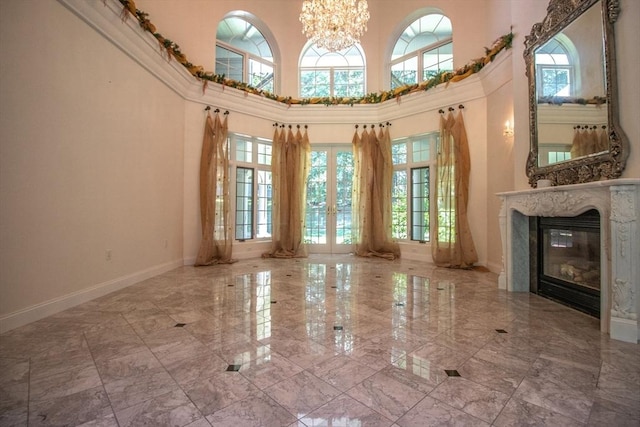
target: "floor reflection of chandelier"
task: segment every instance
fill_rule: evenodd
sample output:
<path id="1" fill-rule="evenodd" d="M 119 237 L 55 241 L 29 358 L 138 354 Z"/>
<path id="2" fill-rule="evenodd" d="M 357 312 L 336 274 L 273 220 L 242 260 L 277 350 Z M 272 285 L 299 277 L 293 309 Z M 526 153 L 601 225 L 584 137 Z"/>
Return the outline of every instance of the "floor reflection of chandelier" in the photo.
<path id="1" fill-rule="evenodd" d="M 339 51 L 358 43 L 362 34 L 367 30 L 367 23 L 370 16 L 366 0 L 304 0 L 302 7 L 302 11 L 299 18 L 303 25 L 303 32 L 309 40 L 319 47 L 324 48 L 332 52 Z"/>

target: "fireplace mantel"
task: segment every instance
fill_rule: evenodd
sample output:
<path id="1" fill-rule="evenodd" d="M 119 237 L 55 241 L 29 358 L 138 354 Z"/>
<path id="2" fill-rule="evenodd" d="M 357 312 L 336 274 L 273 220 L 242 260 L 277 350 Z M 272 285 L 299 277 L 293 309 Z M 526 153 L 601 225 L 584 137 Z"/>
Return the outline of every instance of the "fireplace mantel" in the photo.
<path id="1" fill-rule="evenodd" d="M 595 208 L 600 214 L 601 246 L 601 331 L 609 333 L 612 338 L 633 343 L 640 342 L 640 329 L 638 319 L 640 311 L 640 222 L 640 179 L 617 179 L 588 183 L 508 192 L 496 194 L 502 199 L 502 207 L 499 215 L 503 253 L 503 268 L 499 280 L 499 288 L 516 292 L 530 292 L 529 216 L 551 217 L 555 216 L 570 217 L 576 216 Z"/>

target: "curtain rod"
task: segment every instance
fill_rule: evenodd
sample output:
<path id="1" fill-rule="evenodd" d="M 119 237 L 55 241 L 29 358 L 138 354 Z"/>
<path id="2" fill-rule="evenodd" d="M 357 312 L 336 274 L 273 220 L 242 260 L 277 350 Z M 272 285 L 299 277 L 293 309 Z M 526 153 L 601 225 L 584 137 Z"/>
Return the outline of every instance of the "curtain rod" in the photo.
<path id="1" fill-rule="evenodd" d="M 463 104 L 460 104 L 457 108 L 461 110 L 465 108 Z M 438 113 L 443 114 L 446 112 L 442 109 L 439 109 Z M 448 110 L 450 112 L 454 111 L 456 110 L 452 107 L 449 107 Z"/>
<path id="2" fill-rule="evenodd" d="M 210 111 L 211 110 L 211 106 L 207 106 L 204 110 L 206 111 Z M 214 113 L 219 113 L 220 111 L 220 109 L 216 108 L 214 111 Z M 222 114 L 227 115 L 229 114 L 229 111 L 227 110 Z"/>
<path id="3" fill-rule="evenodd" d="M 385 123 L 379 123 L 378 127 L 383 128 L 386 126 L 391 126 L 393 125 L 389 122 L 386 122 L 386 124 Z M 371 128 L 375 128 L 376 125 L 374 124 L 370 124 Z M 359 127 L 358 123 L 357 125 L 356 123 L 355 128 L 358 129 Z M 367 127 L 366 123 L 363 127 L 365 130 Z"/>
<path id="4" fill-rule="evenodd" d="M 288 125 L 283 123 L 274 122 L 272 126 L 275 127 L 279 127 L 283 128 Z M 296 125 L 297 129 L 300 129 L 302 125 L 298 124 Z M 290 123 L 288 126 L 290 130 L 291 128 L 292 130 L 292 126 Z M 308 129 L 308 125 L 304 125 L 304 129 Z"/>
<path id="5" fill-rule="evenodd" d="M 594 130 L 598 128 L 598 126 L 596 125 L 591 126 L 587 125 L 577 125 L 573 126 L 573 129 L 583 129 L 585 130 L 590 129 Z M 602 125 L 601 127 L 602 129 L 606 129 L 607 126 L 606 125 Z"/>

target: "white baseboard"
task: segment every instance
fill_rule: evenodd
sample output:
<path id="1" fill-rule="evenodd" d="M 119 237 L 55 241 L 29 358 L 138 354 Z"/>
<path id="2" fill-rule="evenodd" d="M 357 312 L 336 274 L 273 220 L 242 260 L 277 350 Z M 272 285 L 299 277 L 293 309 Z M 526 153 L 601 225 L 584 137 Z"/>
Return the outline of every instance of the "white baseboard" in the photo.
<path id="1" fill-rule="evenodd" d="M 498 274 L 502 273 L 503 267 L 501 262 L 488 262 L 487 264 L 487 268 L 492 272 Z"/>
<path id="2" fill-rule="evenodd" d="M 636 343 L 640 342 L 640 336 L 638 328 L 638 321 L 636 320 L 624 319 L 613 317 L 612 316 L 610 326 L 610 334 L 611 338 L 622 341 L 636 344 Z"/>
<path id="3" fill-rule="evenodd" d="M 0 317 L 0 333 L 3 333 L 81 304 L 102 296 L 179 267 L 183 265 L 182 259 L 162 264 L 125 276 L 101 283 L 91 287 L 38 304 L 26 308 Z"/>
<path id="4" fill-rule="evenodd" d="M 233 259 L 238 260 L 257 259 L 261 258 L 263 253 L 268 252 L 271 248 L 271 244 L 270 240 L 265 242 L 250 242 L 234 243 L 233 247 L 232 256 Z M 195 255 L 192 257 L 185 257 L 183 260 L 183 266 L 194 266 L 196 259 Z"/>

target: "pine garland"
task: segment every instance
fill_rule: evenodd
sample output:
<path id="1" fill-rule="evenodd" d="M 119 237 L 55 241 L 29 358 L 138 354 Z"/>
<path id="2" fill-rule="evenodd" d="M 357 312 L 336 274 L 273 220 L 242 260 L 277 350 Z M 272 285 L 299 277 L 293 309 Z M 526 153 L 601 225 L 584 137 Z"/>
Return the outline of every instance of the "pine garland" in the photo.
<path id="1" fill-rule="evenodd" d="M 212 82 L 243 91 L 248 94 L 252 94 L 260 96 L 289 105 L 306 105 L 315 104 L 328 106 L 336 105 L 376 104 L 395 99 L 399 101 L 402 96 L 417 92 L 426 91 L 443 83 L 448 84 L 462 80 L 478 72 L 493 60 L 499 52 L 511 48 L 514 36 L 512 32 L 498 38 L 489 48 L 485 48 L 485 56 L 474 60 L 454 71 L 442 71 L 429 79 L 416 84 L 406 85 L 387 91 L 370 93 L 362 97 L 328 97 L 296 98 L 281 96 L 254 87 L 246 83 L 226 78 L 224 74 L 217 74 L 205 70 L 202 66 L 192 64 L 181 51 L 179 45 L 159 33 L 149 19 L 148 14 L 136 8 L 134 0 L 119 0 L 123 7 L 121 14 L 122 19 L 126 20 L 130 15 L 135 17 L 143 30 L 152 34 L 157 40 L 161 49 L 165 50 L 169 60 L 174 59 L 184 66 L 191 74 L 203 83 L 203 92 L 208 87 L 208 83 Z"/>

